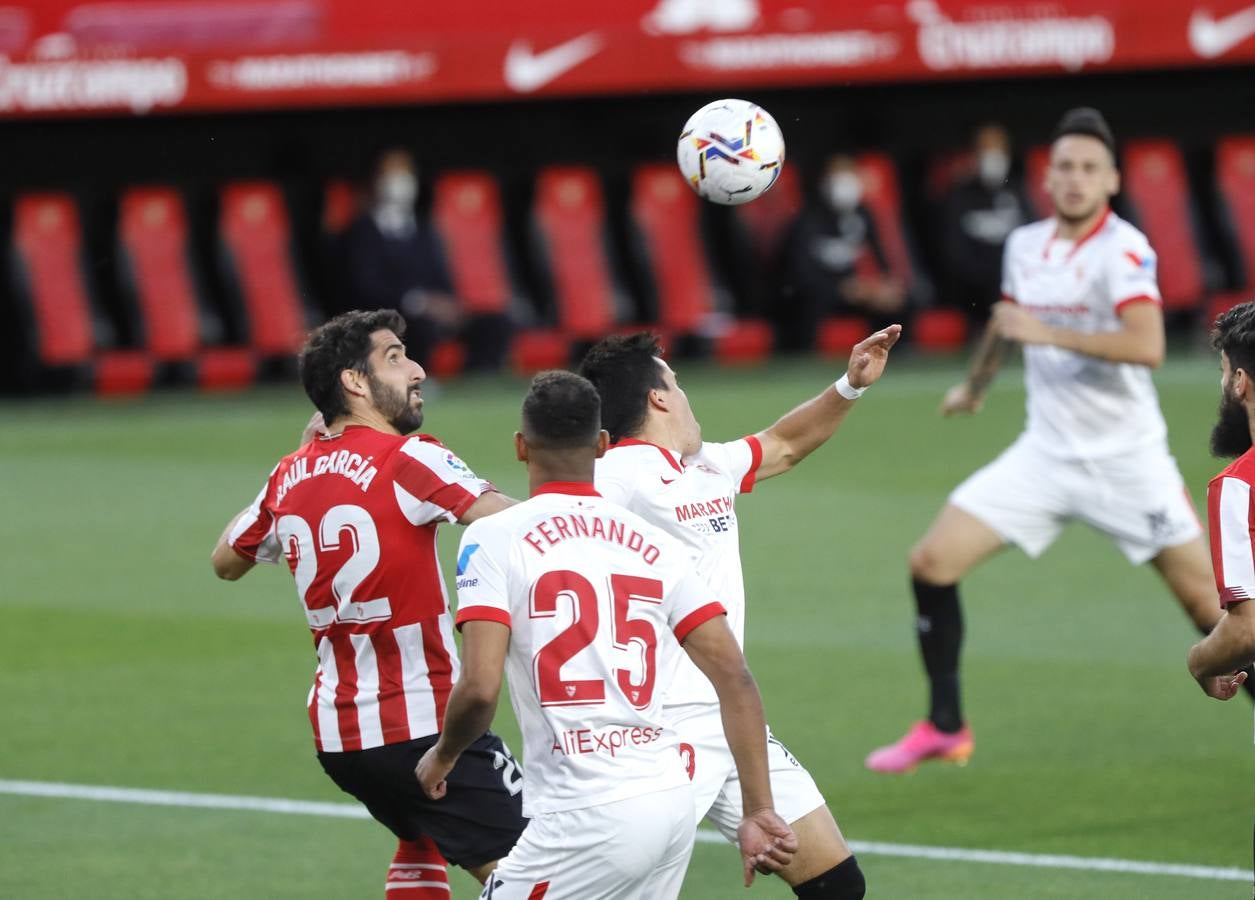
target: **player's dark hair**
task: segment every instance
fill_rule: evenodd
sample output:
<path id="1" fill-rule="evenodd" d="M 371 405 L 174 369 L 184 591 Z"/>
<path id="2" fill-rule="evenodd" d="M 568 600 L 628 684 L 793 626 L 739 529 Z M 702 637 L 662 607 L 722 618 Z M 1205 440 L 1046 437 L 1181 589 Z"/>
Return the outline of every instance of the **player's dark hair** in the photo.
<path id="1" fill-rule="evenodd" d="M 612 443 L 637 434 L 644 427 L 647 411 L 649 390 L 666 388 L 661 368 L 656 360 L 663 355 L 657 335 L 646 332 L 605 338 L 586 352 L 578 371 L 593 384 L 601 398 L 602 409 L 601 413 L 602 425 L 609 433 Z"/>
<path id="2" fill-rule="evenodd" d="M 1219 315 L 1215 321 L 1211 336 L 1212 348 L 1224 352 L 1228 358 L 1231 369 L 1243 369 L 1250 377 L 1255 378 L 1255 301 L 1242 303 Z"/>
<path id="3" fill-rule="evenodd" d="M 536 375 L 524 400 L 522 410 L 524 433 L 530 445 L 537 448 L 559 450 L 596 447 L 601 427 L 600 411 L 601 403 L 597 391 L 587 379 L 566 370 L 549 370 Z"/>
<path id="4" fill-rule="evenodd" d="M 1079 107 L 1066 111 L 1056 126 L 1050 140 L 1052 144 L 1060 138 L 1070 135 L 1082 135 L 1095 138 L 1104 144 L 1111 154 L 1114 162 L 1116 158 L 1116 143 L 1113 133 L 1101 112 L 1096 109 L 1088 107 Z"/>
<path id="5" fill-rule="evenodd" d="M 328 424 L 348 413 L 347 399 L 340 383 L 340 373 L 347 369 L 369 375 L 369 357 L 372 347 L 371 334 L 381 330 L 392 330 L 399 338 L 404 336 L 406 326 L 403 317 L 395 310 L 382 309 L 373 311 L 356 310 L 336 316 L 312 332 L 301 351 L 298 359 L 300 375 L 306 394 Z"/>

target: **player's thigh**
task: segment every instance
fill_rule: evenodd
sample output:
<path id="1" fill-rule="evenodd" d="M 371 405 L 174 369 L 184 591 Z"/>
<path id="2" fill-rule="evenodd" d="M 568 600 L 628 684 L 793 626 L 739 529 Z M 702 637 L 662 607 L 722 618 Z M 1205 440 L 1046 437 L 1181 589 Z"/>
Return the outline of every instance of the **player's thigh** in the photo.
<path id="1" fill-rule="evenodd" d="M 913 577 L 934 584 L 952 584 L 958 581 L 971 569 L 1004 547 L 1008 540 L 982 519 L 949 502 L 941 509 L 926 533 L 912 549 L 909 558 L 909 565 Z"/>
<path id="2" fill-rule="evenodd" d="M 432 839 L 448 862 L 473 871 L 506 855 L 518 840 L 528 822 L 522 815 L 522 780 L 501 738 L 489 732 L 479 738 L 465 751 L 447 778 L 448 792 L 439 802 L 424 795 L 413 773 L 420 757 L 436 741 L 436 736 L 350 753 L 323 753 L 318 756 L 326 772 L 341 789 L 359 799 L 374 817 L 401 839 L 411 840 L 422 834 Z"/>
<path id="3" fill-rule="evenodd" d="M 789 823 L 799 822 L 820 808 L 826 809 L 824 797 L 809 772 L 769 729 L 767 745 L 768 767 L 774 806 L 777 813 Z M 742 814 L 742 791 L 738 773 L 733 768 L 706 817 L 728 841 L 735 843 L 737 830 Z M 850 854 L 846 847 L 834 864 Z M 842 838 L 837 851 L 845 846 Z"/>
<path id="4" fill-rule="evenodd" d="M 584 809 L 534 816 L 515 848 L 505 857 L 485 885 L 481 897 L 496 900 L 527 900 L 542 893 L 546 900 L 648 900 L 677 897 L 692 850 L 695 832 L 691 788 L 683 786 Z"/>
<path id="5" fill-rule="evenodd" d="M 915 577 L 938 584 L 952 583 L 1008 543 L 1015 544 L 1031 557 L 1039 556 L 1056 538 L 1070 515 L 1064 483 L 1068 475 L 1067 465 L 1055 461 L 1021 438 L 991 463 L 971 475 L 952 492 L 947 503 L 911 555 L 911 569 Z"/>

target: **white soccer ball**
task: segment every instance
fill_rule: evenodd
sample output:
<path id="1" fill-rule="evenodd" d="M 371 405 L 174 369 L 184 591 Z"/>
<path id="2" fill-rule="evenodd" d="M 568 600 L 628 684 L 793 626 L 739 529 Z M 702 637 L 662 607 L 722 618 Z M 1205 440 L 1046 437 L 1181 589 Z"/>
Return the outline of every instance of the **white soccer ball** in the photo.
<path id="1" fill-rule="evenodd" d="M 683 128 L 677 147 L 677 161 L 682 174 L 696 193 L 705 199 L 724 205 L 740 205 L 761 196 L 776 182 L 785 160 L 785 147 L 782 133 L 772 116 L 752 102 L 736 99 L 723 99 L 707 104 L 691 116 Z"/>

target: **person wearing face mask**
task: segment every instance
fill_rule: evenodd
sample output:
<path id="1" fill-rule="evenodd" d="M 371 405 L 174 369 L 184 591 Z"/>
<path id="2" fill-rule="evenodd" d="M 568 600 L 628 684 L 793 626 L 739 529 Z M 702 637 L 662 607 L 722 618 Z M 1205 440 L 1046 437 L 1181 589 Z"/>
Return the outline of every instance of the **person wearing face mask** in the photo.
<path id="1" fill-rule="evenodd" d="M 346 282 L 350 297 L 345 298 L 349 307 L 397 309 L 407 322 L 407 350 L 411 358 L 427 365 L 435 345 L 446 338 L 461 337 L 467 346 L 467 369 L 498 369 L 507 351 L 512 326 L 506 315 L 468 315 L 454 293 L 438 236 L 415 212 L 420 189 L 415 162 L 408 151 L 395 147 L 382 153 L 375 167 L 369 206 L 349 228 L 344 244 Z"/>
<path id="2" fill-rule="evenodd" d="M 899 318 L 907 302 L 904 287 L 888 273 L 888 267 L 872 218 L 862 202 L 863 186 L 854 158 L 837 154 L 828 161 L 817 196 L 795 223 L 786 245 L 782 301 L 778 317 L 782 346 L 791 349 L 809 349 L 820 321 L 834 315 L 856 315 L 868 318 L 873 328 L 880 328 Z"/>
<path id="3" fill-rule="evenodd" d="M 990 306 L 999 299 L 1003 246 L 1010 232 L 1030 220 L 1028 204 L 1018 179 L 1011 179 L 1011 144 L 1007 131 L 998 124 L 985 124 L 975 131 L 972 142 L 972 167 L 968 176 L 955 184 L 944 200 L 942 227 L 939 243 L 943 250 L 947 284 L 947 302 L 964 311 L 972 320 L 982 322 L 988 317 Z"/>

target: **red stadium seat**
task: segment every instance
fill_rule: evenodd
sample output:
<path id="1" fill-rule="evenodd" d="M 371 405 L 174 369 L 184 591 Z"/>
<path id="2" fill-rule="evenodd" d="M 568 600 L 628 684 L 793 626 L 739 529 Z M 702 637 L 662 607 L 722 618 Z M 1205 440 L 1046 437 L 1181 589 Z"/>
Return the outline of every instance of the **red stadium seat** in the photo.
<path id="1" fill-rule="evenodd" d="M 1054 214 L 1053 204 L 1045 188 L 1045 181 L 1049 165 L 1049 146 L 1035 146 L 1028 151 L 1025 158 L 1025 187 L 1030 202 L 1037 215 L 1042 218 L 1051 218 Z"/>
<path id="2" fill-rule="evenodd" d="M 1255 292 L 1255 135 L 1225 138 L 1218 144 L 1216 159 L 1216 181 L 1239 258 L 1245 273 L 1245 286 Z"/>
<path id="3" fill-rule="evenodd" d="M 815 346 L 824 357 L 836 357 L 848 355 L 856 344 L 871 333 L 870 323 L 865 318 L 849 316 L 836 316 L 828 319 L 820 323 Z"/>
<path id="4" fill-rule="evenodd" d="M 1193 228 L 1193 215 L 1184 161 L 1178 146 L 1166 140 L 1131 141 L 1125 149 L 1123 171 L 1123 190 L 1136 212 L 1139 227 L 1147 236 L 1158 257 L 1158 278 L 1165 309 L 1170 310 L 1196 309 L 1207 293 L 1200 255 Z"/>
<path id="5" fill-rule="evenodd" d="M 80 263 L 82 238 L 77 210 L 71 196 L 63 194 L 28 194 L 17 198 L 14 210 L 14 241 L 17 263 L 24 280 L 31 307 L 38 362 L 43 367 L 81 366 L 91 362 L 94 343 L 90 305 Z"/>
<path id="6" fill-rule="evenodd" d="M 147 390 L 153 379 L 153 361 L 145 352 L 97 346 L 93 328 L 93 313 L 81 264 L 82 232 L 75 202 L 66 194 L 32 194 L 19 197 L 15 204 L 14 240 L 17 266 L 25 284 L 34 326 L 37 362 L 41 368 L 55 369 L 65 366 L 91 371 L 95 388 L 102 395 L 134 394 Z"/>
<path id="7" fill-rule="evenodd" d="M 202 345 L 200 310 L 189 267 L 187 241 L 188 228 L 184 206 L 177 192 L 171 188 L 156 187 L 128 189 L 121 198 L 119 230 L 120 242 L 144 333 L 143 346 L 151 357 L 161 363 L 195 364 L 198 382 L 206 388 L 243 387 L 251 382 L 256 371 L 252 355 L 247 349 L 222 347 L 205 352 Z"/>
<path id="8" fill-rule="evenodd" d="M 571 348 L 569 339 L 557 331 L 547 330 L 534 330 L 518 333 L 512 342 L 510 350 L 510 364 L 513 371 L 520 376 L 529 376 L 546 369 L 564 368 L 569 364 Z"/>
<path id="9" fill-rule="evenodd" d="M 252 348 L 265 357 L 292 357 L 302 346 L 307 326 L 304 306 L 298 291 L 290 253 L 290 225 L 279 186 L 269 182 L 253 181 L 227 184 L 221 192 L 221 213 L 219 227 L 222 243 L 236 275 Z"/>
<path id="10" fill-rule="evenodd" d="M 435 183 L 433 219 L 444 249 L 454 292 L 471 314 L 503 313 L 507 310 L 512 292 L 504 251 L 501 202 L 497 186 L 491 175 L 481 172 L 453 172 L 442 175 Z"/>
<path id="11" fill-rule="evenodd" d="M 909 326 L 912 344 L 918 349 L 925 352 L 953 352 L 963 348 L 967 337 L 967 320 L 963 313 L 952 309 L 933 308 L 921 310 L 914 316 Z"/>
<path id="12" fill-rule="evenodd" d="M 644 240 L 648 261 L 658 293 L 659 323 L 663 330 L 678 335 L 704 334 L 713 338 L 716 357 L 725 361 L 750 362 L 765 358 L 771 347 L 771 332 L 763 322 L 724 323 L 717 308 L 716 291 L 701 235 L 699 199 L 686 185 L 673 165 L 653 164 L 637 167 L 632 180 L 632 217 Z"/>
<path id="13" fill-rule="evenodd" d="M 598 177 L 591 169 L 575 167 L 553 167 L 541 170 L 537 180 L 533 213 L 553 283 L 558 330 L 570 338 L 594 341 L 611 332 L 616 323 L 614 285 L 605 248 L 605 209 Z"/>

